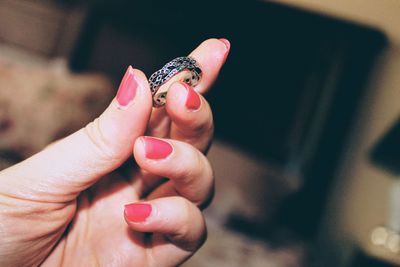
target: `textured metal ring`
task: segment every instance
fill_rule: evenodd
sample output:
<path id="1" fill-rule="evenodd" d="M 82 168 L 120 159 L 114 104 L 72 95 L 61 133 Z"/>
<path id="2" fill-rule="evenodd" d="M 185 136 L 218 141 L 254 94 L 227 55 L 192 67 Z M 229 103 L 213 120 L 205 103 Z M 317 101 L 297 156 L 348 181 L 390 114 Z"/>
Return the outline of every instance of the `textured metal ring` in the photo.
<path id="1" fill-rule="evenodd" d="M 159 70 L 152 74 L 149 79 L 150 88 L 153 98 L 153 107 L 161 107 L 165 105 L 166 101 L 167 90 L 162 92 L 158 92 L 161 86 L 164 84 L 174 76 L 180 72 L 186 70 L 190 71 L 184 76 L 183 81 L 194 87 L 198 84 L 201 78 L 202 72 L 197 62 L 193 58 L 189 57 L 178 57 L 169 62 L 165 65 Z"/>

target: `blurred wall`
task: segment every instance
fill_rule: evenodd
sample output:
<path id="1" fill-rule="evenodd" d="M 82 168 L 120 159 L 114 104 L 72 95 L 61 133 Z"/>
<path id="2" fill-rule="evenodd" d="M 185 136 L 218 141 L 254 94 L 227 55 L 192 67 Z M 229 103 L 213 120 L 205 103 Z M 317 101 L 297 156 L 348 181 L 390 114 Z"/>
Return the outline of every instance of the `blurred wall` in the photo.
<path id="1" fill-rule="evenodd" d="M 372 165 L 368 158 L 369 151 L 377 141 L 398 118 L 400 109 L 400 2 L 392 0 L 383 0 L 379 1 L 369 0 L 324 0 L 282 0 L 277 2 L 284 3 L 320 13 L 371 26 L 383 31 L 387 35 L 389 43 L 379 60 L 370 83 L 368 93 L 359 112 L 357 123 L 353 127 L 352 136 L 348 142 L 347 151 L 342 160 L 342 167 L 338 174 L 336 184 L 331 193 L 331 198 L 325 219 L 325 224 L 321 231 L 321 237 L 326 243 L 326 248 L 331 248 L 331 259 L 336 259 L 342 262 L 332 262 L 332 266 L 341 266 L 349 254 L 354 243 L 359 245 L 375 256 L 388 258 L 394 262 L 400 263 L 399 259 L 393 254 L 387 254 L 376 251 L 370 246 L 369 241 L 371 230 L 378 225 L 386 224 L 389 216 L 389 193 L 397 177 L 382 170 Z"/>

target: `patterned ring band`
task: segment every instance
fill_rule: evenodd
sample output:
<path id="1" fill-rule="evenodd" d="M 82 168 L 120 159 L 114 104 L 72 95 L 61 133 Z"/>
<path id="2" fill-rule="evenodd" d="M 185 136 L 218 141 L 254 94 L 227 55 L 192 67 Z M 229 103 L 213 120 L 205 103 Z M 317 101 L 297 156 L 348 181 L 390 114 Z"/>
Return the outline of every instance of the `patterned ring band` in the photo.
<path id="1" fill-rule="evenodd" d="M 149 79 L 150 88 L 153 98 L 153 107 L 161 107 L 165 105 L 166 101 L 167 90 L 162 92 L 158 92 L 161 86 L 174 76 L 180 72 L 186 70 L 190 71 L 184 76 L 183 81 L 188 84 L 194 87 L 198 84 L 201 78 L 202 72 L 196 61 L 190 57 L 178 57 L 169 62 L 165 65 L 159 70 L 152 74 Z"/>

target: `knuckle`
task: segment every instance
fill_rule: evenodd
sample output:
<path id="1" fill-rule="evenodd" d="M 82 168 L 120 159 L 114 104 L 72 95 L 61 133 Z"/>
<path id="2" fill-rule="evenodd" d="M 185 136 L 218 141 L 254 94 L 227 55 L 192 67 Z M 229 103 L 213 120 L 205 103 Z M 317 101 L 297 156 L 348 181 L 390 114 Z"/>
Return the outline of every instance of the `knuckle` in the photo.
<path id="1" fill-rule="evenodd" d="M 186 222 L 190 221 L 191 214 L 192 208 L 192 204 L 190 201 L 183 197 L 178 196 L 174 198 L 176 198 L 177 206 L 181 207 L 180 208 L 181 219 L 182 223 L 186 223 Z"/>
<path id="2" fill-rule="evenodd" d="M 190 134 L 194 136 L 200 133 L 205 132 L 213 131 L 214 125 L 213 117 L 211 109 L 207 101 L 202 97 L 203 108 L 199 112 L 181 113 L 177 114 L 177 118 L 176 119 L 178 124 L 180 124 L 180 128 L 184 131 L 190 131 Z"/>
<path id="3" fill-rule="evenodd" d="M 204 134 L 210 134 L 212 135 L 214 131 L 214 127 L 213 123 L 209 120 L 203 121 L 199 121 L 193 120 L 187 124 L 188 129 L 190 130 L 190 135 L 189 133 L 188 137 L 193 139 L 193 138 L 197 139 L 200 136 Z"/>
<path id="4" fill-rule="evenodd" d="M 182 167 L 179 174 L 181 182 L 185 184 L 189 184 L 191 183 L 200 176 L 202 176 L 204 169 L 204 161 L 201 155 L 195 151 L 191 151 L 191 155 L 187 155 L 187 159 L 184 164 L 181 165 Z"/>
<path id="5" fill-rule="evenodd" d="M 195 116 L 186 118 L 185 124 L 187 128 L 191 130 L 193 134 L 205 132 L 212 132 L 214 127 L 214 124 L 213 117 L 209 108 L 206 108 L 206 112 L 205 110 L 203 114 L 192 114 Z"/>
<path id="6" fill-rule="evenodd" d="M 182 197 L 178 197 L 179 207 L 181 207 L 181 226 L 178 235 L 183 236 L 187 235 L 187 234 L 190 230 L 190 225 L 193 218 L 192 213 L 192 203 L 190 202 L 186 199 Z"/>
<path id="7" fill-rule="evenodd" d="M 200 178 L 203 181 L 200 181 L 201 185 L 201 190 L 197 189 L 194 194 L 194 202 L 200 209 L 204 209 L 208 206 L 209 206 L 214 196 L 215 192 L 215 179 L 214 172 L 210 165 L 208 161 L 206 161 L 206 166 L 207 167 L 203 168 L 203 173 Z M 199 191 L 203 193 L 198 194 Z"/>
<path id="8" fill-rule="evenodd" d="M 191 202 L 200 207 L 208 206 L 212 199 L 214 194 L 214 172 L 209 162 L 205 156 L 199 152 L 196 152 L 192 157 L 188 157 L 187 163 L 182 165 L 178 179 L 179 188 L 181 192 L 184 192 L 185 196 L 189 198 Z"/>
<path id="9" fill-rule="evenodd" d="M 115 149 L 114 142 L 105 136 L 103 133 L 102 127 L 100 125 L 100 119 L 96 118 L 93 122 L 89 123 L 84 129 L 84 133 L 85 133 L 88 139 L 95 149 L 101 158 L 107 161 L 115 161 L 119 160 L 119 157 L 117 149 Z"/>
<path id="10" fill-rule="evenodd" d="M 180 198 L 180 206 L 182 210 L 180 221 L 179 229 L 174 235 L 174 240 L 179 240 L 185 249 L 189 251 L 196 251 L 205 241 L 207 237 L 206 225 L 203 217 L 200 210 L 195 207 L 192 203 L 184 198 Z"/>

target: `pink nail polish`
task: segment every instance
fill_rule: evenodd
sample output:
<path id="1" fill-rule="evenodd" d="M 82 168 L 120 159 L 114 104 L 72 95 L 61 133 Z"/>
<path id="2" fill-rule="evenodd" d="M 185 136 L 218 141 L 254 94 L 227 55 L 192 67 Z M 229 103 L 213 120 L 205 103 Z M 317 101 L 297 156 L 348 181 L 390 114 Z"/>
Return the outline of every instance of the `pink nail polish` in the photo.
<path id="1" fill-rule="evenodd" d="M 125 205 L 125 211 L 124 209 L 125 216 L 128 221 L 137 222 L 144 222 L 150 215 L 152 211 L 152 207 L 150 204 L 142 203 L 132 203 L 134 204 L 129 204 Z"/>
<path id="2" fill-rule="evenodd" d="M 160 139 L 155 138 L 151 137 L 142 137 L 142 141 L 144 142 L 145 152 L 145 154 L 146 158 L 151 159 L 163 159 L 167 157 L 172 153 L 173 149 L 173 147 L 167 142 Z"/>
<path id="3" fill-rule="evenodd" d="M 199 94 L 189 85 L 185 83 L 181 83 L 185 88 L 187 92 L 187 96 L 185 105 L 187 109 L 192 110 L 197 110 L 199 109 L 201 104 L 201 100 Z"/>
<path id="4" fill-rule="evenodd" d="M 120 84 L 117 94 L 116 98 L 120 106 L 125 107 L 129 105 L 134 98 L 136 94 L 138 83 L 136 82 L 133 70 L 134 69 L 130 66 L 129 66 Z"/>

